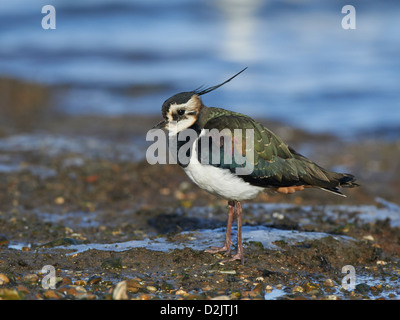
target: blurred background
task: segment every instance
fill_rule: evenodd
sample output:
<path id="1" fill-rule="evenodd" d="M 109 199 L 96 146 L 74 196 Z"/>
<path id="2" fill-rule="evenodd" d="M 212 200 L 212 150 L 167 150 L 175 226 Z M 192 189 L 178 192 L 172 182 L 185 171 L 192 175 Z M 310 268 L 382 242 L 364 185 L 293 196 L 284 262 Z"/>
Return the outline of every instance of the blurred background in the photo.
<path id="1" fill-rule="evenodd" d="M 52 89 L 49 108 L 68 115 L 159 115 L 163 100 L 178 92 L 192 90 L 202 85 L 216 85 L 246 67 L 250 68 L 231 83 L 204 97 L 205 105 L 223 107 L 257 117 L 279 121 L 313 132 L 328 132 L 347 138 L 379 132 L 393 139 L 400 136 L 400 20 L 400 1 L 361 1 L 273 0 L 213 0 L 199 1 L 177 0 L 99 0 L 71 1 L 14 0 L 0 2 L 0 87 L 2 115 L 11 100 L 19 99 L 22 88 L 18 81 L 33 83 Z M 342 29 L 342 7 L 348 4 L 354 5 L 356 12 L 356 30 Z M 52 4 L 56 10 L 56 30 L 42 29 L 42 6 Z M 43 94 L 40 89 L 23 101 L 19 101 L 13 108 L 41 99 Z"/>

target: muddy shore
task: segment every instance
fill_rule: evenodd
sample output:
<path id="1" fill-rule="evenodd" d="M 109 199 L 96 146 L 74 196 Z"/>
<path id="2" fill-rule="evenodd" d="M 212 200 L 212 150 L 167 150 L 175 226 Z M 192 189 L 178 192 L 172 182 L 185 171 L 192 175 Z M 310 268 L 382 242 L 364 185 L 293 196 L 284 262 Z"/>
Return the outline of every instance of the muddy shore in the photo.
<path id="1" fill-rule="evenodd" d="M 400 202 L 398 196 L 400 192 L 400 139 L 383 139 L 373 135 L 356 137 L 346 140 L 327 134 L 313 134 L 278 123 L 260 120 L 296 149 L 323 166 L 352 173 L 357 177 L 361 187 L 345 191 L 347 199 L 317 190 L 307 190 L 290 195 L 264 194 L 244 205 L 245 247 L 245 265 L 236 262 L 220 263 L 224 256 L 205 253 L 203 249 L 223 236 L 226 219 L 226 202 L 211 196 L 194 185 L 177 165 L 149 165 L 143 156 L 149 143 L 145 139 L 146 133 L 160 118 L 152 116 L 135 116 L 113 117 L 65 115 L 55 110 L 49 97 L 52 89 L 3 78 L 0 82 L 0 90 L 4 97 L 0 106 L 0 299 L 172 299 L 228 299 L 398 299 L 400 295 Z M 352 265 L 357 275 L 355 288 L 347 290 L 342 286 L 342 267 Z M 48 274 L 43 266 L 53 266 L 56 276 L 54 286 L 47 288 L 43 281 Z"/>

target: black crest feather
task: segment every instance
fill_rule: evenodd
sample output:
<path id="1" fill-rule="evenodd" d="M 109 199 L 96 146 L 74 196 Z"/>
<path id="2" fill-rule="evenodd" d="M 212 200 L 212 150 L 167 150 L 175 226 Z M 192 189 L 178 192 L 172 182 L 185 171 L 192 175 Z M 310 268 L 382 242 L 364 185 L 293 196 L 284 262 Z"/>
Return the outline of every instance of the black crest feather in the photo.
<path id="1" fill-rule="evenodd" d="M 203 95 L 212 91 L 220 87 L 229 82 L 237 76 L 243 72 L 247 69 L 247 67 L 245 68 L 230 78 L 222 83 L 211 87 L 206 88 L 200 87 L 194 90 L 193 92 L 198 95 Z"/>

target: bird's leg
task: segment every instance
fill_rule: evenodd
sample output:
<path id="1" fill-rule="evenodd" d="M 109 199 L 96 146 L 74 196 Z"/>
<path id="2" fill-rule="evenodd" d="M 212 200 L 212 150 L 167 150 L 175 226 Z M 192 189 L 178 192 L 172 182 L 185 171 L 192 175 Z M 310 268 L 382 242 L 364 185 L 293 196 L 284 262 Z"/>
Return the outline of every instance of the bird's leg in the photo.
<path id="1" fill-rule="evenodd" d="M 240 260 L 243 265 L 244 263 L 244 256 L 242 240 L 242 207 L 239 201 L 235 201 L 236 206 L 237 224 L 237 251 L 235 255 L 234 255 L 230 258 L 226 260 L 225 261 L 225 262 L 237 260 Z"/>
<path id="2" fill-rule="evenodd" d="M 225 251 L 227 255 L 230 253 L 232 241 L 231 240 L 231 231 L 233 219 L 233 217 L 235 210 L 235 202 L 230 200 L 229 202 L 228 200 L 228 219 L 226 233 L 225 241 L 224 246 L 220 247 L 212 247 L 209 249 L 205 250 L 205 252 L 212 253 L 216 253 Z"/>

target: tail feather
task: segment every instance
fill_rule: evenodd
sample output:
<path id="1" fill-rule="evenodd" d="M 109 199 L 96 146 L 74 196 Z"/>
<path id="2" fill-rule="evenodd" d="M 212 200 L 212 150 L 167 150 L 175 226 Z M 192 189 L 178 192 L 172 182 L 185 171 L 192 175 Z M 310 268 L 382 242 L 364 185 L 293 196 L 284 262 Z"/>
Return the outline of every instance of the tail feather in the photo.
<path id="1" fill-rule="evenodd" d="M 309 174 L 301 178 L 306 184 L 341 196 L 347 197 L 338 189 L 342 187 L 350 188 L 360 186 L 354 181 L 356 181 L 355 177 L 351 174 L 345 173 L 339 173 L 333 172 L 323 168 L 297 152 L 292 148 L 288 147 L 297 160 L 299 160 L 305 168 Z"/>
<path id="2" fill-rule="evenodd" d="M 345 173 L 336 173 L 327 171 L 326 173 L 329 179 L 333 182 L 337 184 L 337 186 L 331 187 L 323 187 L 320 189 L 339 195 L 343 197 L 347 197 L 339 190 L 339 187 L 342 187 L 351 188 L 359 186 L 355 181 L 356 181 L 355 177 L 353 175 Z"/>

